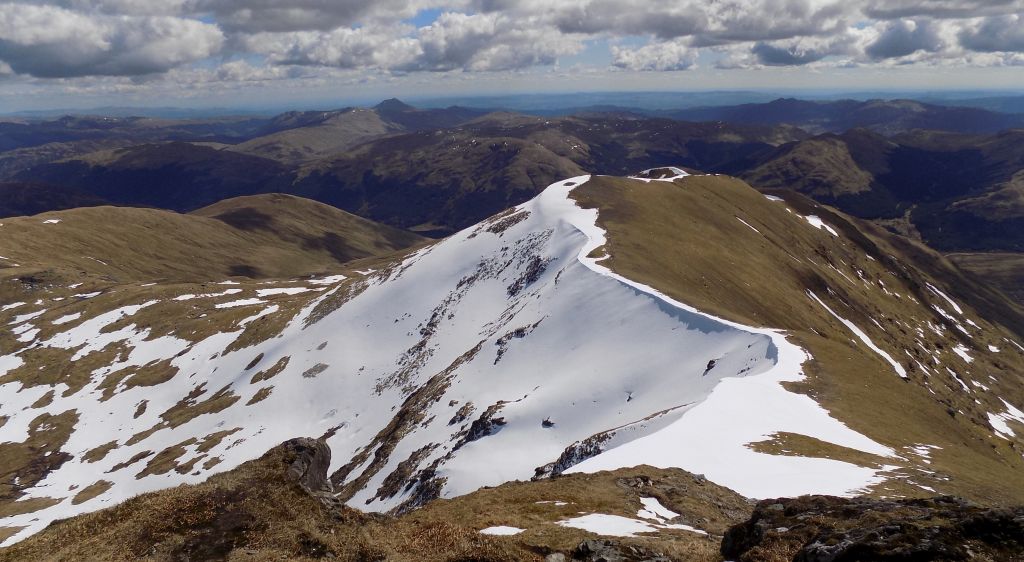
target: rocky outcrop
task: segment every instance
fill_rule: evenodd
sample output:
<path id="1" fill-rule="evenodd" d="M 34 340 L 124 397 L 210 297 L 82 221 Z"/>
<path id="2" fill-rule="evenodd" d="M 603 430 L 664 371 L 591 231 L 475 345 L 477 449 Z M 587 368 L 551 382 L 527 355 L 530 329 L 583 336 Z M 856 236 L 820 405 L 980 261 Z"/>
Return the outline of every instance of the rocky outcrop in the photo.
<path id="1" fill-rule="evenodd" d="M 334 496 L 334 488 L 328 476 L 331 459 L 331 449 L 322 439 L 304 438 L 296 438 L 285 442 L 280 446 L 284 451 L 284 458 L 288 466 L 286 473 L 287 479 L 299 485 L 302 489 L 316 498 L 329 507 L 333 507 L 341 504 Z"/>
<path id="2" fill-rule="evenodd" d="M 660 553 L 635 545 L 623 545 L 619 541 L 590 539 L 581 542 L 572 553 L 572 560 L 577 561 L 600 562 L 672 562 L 672 559 Z"/>
<path id="3" fill-rule="evenodd" d="M 574 443 L 565 449 L 556 461 L 535 468 L 535 475 L 530 479 L 535 481 L 559 475 L 565 470 L 603 452 L 602 445 L 614 435 L 609 432 L 604 432 Z"/>
<path id="4" fill-rule="evenodd" d="M 725 559 L 743 562 L 792 560 L 798 562 L 906 561 L 1024 560 L 1024 508 L 984 508 L 954 497 L 938 497 L 933 499 L 879 500 L 868 498 L 841 498 L 826 496 L 805 496 L 800 498 L 764 500 L 758 503 L 752 516 L 747 522 L 732 527 L 724 536 L 721 551 Z"/>

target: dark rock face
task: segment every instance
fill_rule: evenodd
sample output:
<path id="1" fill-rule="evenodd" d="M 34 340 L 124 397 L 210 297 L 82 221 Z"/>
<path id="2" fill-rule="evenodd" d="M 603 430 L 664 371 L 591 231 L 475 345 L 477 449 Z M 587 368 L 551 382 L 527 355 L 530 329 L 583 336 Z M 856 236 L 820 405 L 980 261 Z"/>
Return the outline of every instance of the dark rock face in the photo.
<path id="1" fill-rule="evenodd" d="M 610 432 L 604 432 L 574 443 L 566 448 L 555 462 L 535 468 L 535 475 L 530 479 L 535 481 L 559 475 L 565 470 L 603 452 L 602 445 L 614 435 Z"/>
<path id="2" fill-rule="evenodd" d="M 632 545 L 622 545 L 615 541 L 590 539 L 579 544 L 572 554 L 572 560 L 577 560 L 599 562 L 671 562 L 671 559 L 659 553 L 640 547 Z"/>
<path id="3" fill-rule="evenodd" d="M 333 486 L 327 476 L 331 459 L 331 451 L 328 445 L 322 440 L 307 438 L 296 438 L 285 442 L 282 446 L 286 452 L 286 462 L 290 462 L 287 472 L 288 479 L 297 483 L 306 491 L 315 496 L 333 493 Z"/>
<path id="4" fill-rule="evenodd" d="M 1011 561 L 1024 560 L 1024 508 L 983 508 L 954 497 L 892 501 L 863 498 L 846 499 L 827 496 L 806 496 L 801 498 L 764 500 L 758 503 L 752 516 L 747 522 L 732 527 L 724 536 L 721 551 L 726 559 L 744 562 L 786 560 L 798 562 L 906 561 L 913 562 L 974 560 Z"/>

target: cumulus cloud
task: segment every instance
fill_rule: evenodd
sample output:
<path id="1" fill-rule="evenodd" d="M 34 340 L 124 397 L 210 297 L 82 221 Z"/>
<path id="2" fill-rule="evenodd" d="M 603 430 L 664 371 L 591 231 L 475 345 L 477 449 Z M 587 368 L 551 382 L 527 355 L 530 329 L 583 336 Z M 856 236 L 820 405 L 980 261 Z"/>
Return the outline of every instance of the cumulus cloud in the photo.
<path id="1" fill-rule="evenodd" d="M 959 39 L 962 46 L 973 51 L 986 52 L 1024 52 L 1024 17 L 1018 14 L 988 18 L 972 22 L 960 32 Z"/>
<path id="2" fill-rule="evenodd" d="M 759 42 L 752 47 L 751 52 L 761 64 L 768 66 L 795 66 L 809 64 L 823 59 L 831 53 L 826 50 L 811 48 L 802 48 L 798 46 L 782 46 L 763 42 Z"/>
<path id="3" fill-rule="evenodd" d="M 233 31 L 257 32 L 304 31 L 330 31 L 342 26 L 350 27 L 358 23 L 377 20 L 393 21 L 412 17 L 423 9 L 442 4 L 428 0 L 185 0 L 185 9 L 194 13 L 212 13 L 224 28 Z M 111 1 L 134 1 L 130 0 L 106 0 Z"/>
<path id="4" fill-rule="evenodd" d="M 117 16 L 86 14 L 54 6 L 0 3 L 0 59 L 16 72 L 39 77 L 56 78 L 97 75 L 140 75 L 163 72 L 180 65 L 204 59 L 218 52 L 223 45 L 224 37 L 218 27 L 195 20 L 164 16 Z"/>
<path id="5" fill-rule="evenodd" d="M 637 71 L 671 71 L 686 70 L 695 66 L 697 62 L 697 51 L 681 41 L 666 41 L 668 42 L 655 43 L 632 49 L 613 46 L 612 51 L 613 65 L 619 68 Z"/>
<path id="6" fill-rule="evenodd" d="M 883 20 L 925 16 L 937 18 L 962 18 L 1013 13 L 1024 11 L 1024 1 L 1020 0 L 868 0 L 863 9 L 864 14 L 870 18 Z"/>
<path id="7" fill-rule="evenodd" d="M 292 65 L 328 66 L 342 68 L 357 68 L 374 67 L 387 68 L 408 64 L 420 54 L 417 42 L 411 38 L 400 36 L 396 37 L 390 29 L 371 28 L 367 27 L 353 28 L 342 27 L 328 32 L 311 31 L 291 32 L 266 32 L 244 36 L 239 42 L 249 51 L 265 55 L 271 64 Z"/>
<path id="8" fill-rule="evenodd" d="M 945 45 L 936 24 L 929 20 L 897 20 L 886 24 L 877 38 L 865 47 L 865 54 L 872 59 L 877 60 L 904 57 L 921 51 L 926 52 L 933 52 L 941 50 Z"/>
<path id="9" fill-rule="evenodd" d="M 326 32 L 261 33 L 247 36 L 242 40 L 247 49 L 264 54 L 275 64 L 331 66 L 341 68 L 374 68 L 397 71 L 445 71 L 458 70 L 481 71 L 510 70 L 555 63 L 560 56 L 577 52 L 581 47 L 578 41 L 541 26 L 527 26 L 496 13 L 480 14 L 444 13 L 433 23 L 416 30 L 408 26 L 341 28 Z"/>
<path id="10" fill-rule="evenodd" d="M 847 19 L 854 11 L 850 2 L 838 0 L 556 0 L 477 0 L 474 6 L 484 12 L 501 12 L 520 16 L 527 15 L 548 21 L 564 33 L 608 34 L 613 36 L 632 35 L 649 35 L 661 40 L 695 36 L 705 45 L 745 40 L 766 40 L 824 33 L 844 27 Z"/>
<path id="11" fill-rule="evenodd" d="M 442 70 L 460 69 L 489 71 L 518 69 L 533 66 L 554 64 L 559 56 L 574 54 L 582 48 L 579 41 L 561 34 L 554 29 L 526 21 L 516 21 L 498 13 L 477 14 L 445 13 L 432 24 L 421 29 L 417 37 L 422 55 L 411 65 L 405 65 L 409 69 Z"/>
<path id="12" fill-rule="evenodd" d="M 229 82 L 259 82 L 301 78 L 305 76 L 303 69 L 292 66 L 277 66 L 255 65 L 243 60 L 228 61 L 215 69 L 210 76 L 205 76 L 206 81 Z"/>

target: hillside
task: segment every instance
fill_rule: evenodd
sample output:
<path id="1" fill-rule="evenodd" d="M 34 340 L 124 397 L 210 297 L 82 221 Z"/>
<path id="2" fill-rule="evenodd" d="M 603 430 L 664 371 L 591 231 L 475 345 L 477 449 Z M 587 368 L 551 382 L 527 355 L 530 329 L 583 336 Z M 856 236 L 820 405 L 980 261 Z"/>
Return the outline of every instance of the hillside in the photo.
<path id="1" fill-rule="evenodd" d="M 1015 130 L 987 136 L 959 135 L 920 132 L 888 138 L 863 130 L 854 130 L 836 135 L 830 134 L 784 145 L 758 155 L 757 162 L 741 175 L 758 188 L 791 188 L 863 218 L 890 219 L 905 217 L 925 242 L 942 251 L 1020 251 L 1024 246 L 1020 225 L 1020 172 L 1024 165 L 1024 152 L 1020 150 L 1023 130 Z"/>
<path id="2" fill-rule="evenodd" d="M 326 112 L 306 112 L 285 114 L 274 119 L 268 126 L 270 132 L 229 148 L 228 150 L 268 158 L 287 163 L 299 163 L 339 154 L 368 141 L 391 134 L 457 126 L 480 115 L 480 111 L 456 108 L 424 110 L 415 108 L 391 98 L 370 109 L 355 108 Z"/>
<path id="3" fill-rule="evenodd" d="M 347 154 L 303 165 L 290 192 L 328 203 L 373 220 L 434 235 L 446 235 L 472 225 L 497 212 L 530 199 L 556 179 L 582 174 L 584 169 L 603 174 L 622 175 L 661 164 L 667 159 L 689 168 L 718 170 L 755 153 L 806 136 L 794 129 L 683 123 L 673 121 L 602 116 L 546 119 L 515 114 L 501 113 L 486 115 L 457 128 L 396 135 L 366 143 Z"/>
<path id="4" fill-rule="evenodd" d="M 0 218 L 32 215 L 52 211 L 57 211 L 83 207 L 88 207 L 108 204 L 106 201 L 86 191 L 74 188 L 35 183 L 21 182 L 0 182 Z"/>
<path id="5" fill-rule="evenodd" d="M 267 125 L 267 119 L 251 117 L 226 117 L 202 119 L 159 119 L 134 116 L 114 117 L 99 115 L 66 115 L 55 119 L 0 121 L 0 152 L 52 144 L 73 144 L 83 142 L 101 142 L 120 138 L 123 145 L 163 141 L 210 141 L 229 142 L 249 138 Z"/>
<path id="6" fill-rule="evenodd" d="M 375 111 L 363 109 L 351 109 L 338 112 L 325 112 L 319 120 L 310 123 L 302 122 L 300 126 L 290 128 L 258 137 L 230 147 L 230 151 L 262 157 L 284 162 L 299 162 L 342 152 L 370 139 L 401 131 L 401 128 L 384 120 Z"/>
<path id="7" fill-rule="evenodd" d="M 1 314 L 12 333 L 0 335 L 0 392 L 4 393 L 0 439 L 7 546 L 36 533 L 53 520 L 108 507 L 140 493 L 204 481 L 298 435 L 322 436 L 333 451 L 328 473 L 338 501 L 362 510 L 399 514 L 510 481 L 649 465 L 687 470 L 747 497 L 762 498 L 818 493 L 887 497 L 955 494 L 993 505 L 1021 503 L 1024 486 L 1021 315 L 1004 297 L 972 282 L 931 251 L 795 195 L 785 202 L 725 176 L 688 176 L 676 168 L 661 168 L 636 179 L 582 175 L 550 185 L 539 197 L 429 246 L 340 268 L 333 277 L 219 286 L 174 283 L 109 285 L 86 294 L 83 287 L 23 285 Z"/>
<path id="8" fill-rule="evenodd" d="M 215 281 L 234 276 L 257 278 L 297 276 L 319 273 L 357 259 L 386 254 L 420 243 L 419 236 L 368 221 L 323 204 L 291 196 L 274 194 L 229 199 L 187 215 L 153 209 L 102 206 L 3 219 L 0 240 L 0 276 L 57 275 L 69 280 L 81 277 L 100 278 L 119 283 L 135 281 Z"/>
<path id="9" fill-rule="evenodd" d="M 958 107 L 950 105 L 936 105 L 913 100 L 858 100 L 815 101 L 781 98 L 772 102 L 697 108 L 657 112 L 661 115 L 685 121 L 722 121 L 734 123 L 769 125 L 791 125 L 812 133 L 841 132 L 857 128 L 865 128 L 883 134 L 890 135 L 919 129 L 978 134 L 993 133 L 1007 129 L 1024 126 L 1024 115 L 1004 113 L 973 107 Z"/>
<path id="10" fill-rule="evenodd" d="M 182 212 L 191 211 L 227 198 L 279 191 L 289 183 L 288 168 L 272 160 L 223 150 L 218 147 L 192 143 L 175 142 L 138 145 L 95 152 L 31 168 L 16 175 L 23 180 L 67 187 L 86 192 L 115 204 L 134 206 L 148 206 Z"/>
<path id="11" fill-rule="evenodd" d="M 946 253 L 962 267 L 988 280 L 1024 304 L 1024 266 L 1020 255 L 1024 250 L 1024 171 L 1024 156 L 1021 129 L 986 136 L 915 132 L 888 138 L 863 130 L 853 130 L 837 135 L 825 134 L 760 153 L 742 177 L 759 188 L 790 188 L 860 217 L 867 218 Z"/>

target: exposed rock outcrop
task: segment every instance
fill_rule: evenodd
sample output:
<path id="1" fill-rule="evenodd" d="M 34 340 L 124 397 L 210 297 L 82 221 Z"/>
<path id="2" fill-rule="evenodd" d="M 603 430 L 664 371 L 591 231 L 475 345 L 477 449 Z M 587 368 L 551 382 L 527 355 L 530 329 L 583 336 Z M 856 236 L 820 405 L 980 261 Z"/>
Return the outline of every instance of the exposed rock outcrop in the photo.
<path id="1" fill-rule="evenodd" d="M 579 544 L 572 554 L 572 560 L 577 560 L 599 562 L 672 562 L 672 558 L 646 548 L 633 545 L 622 545 L 618 541 L 589 539 Z"/>
<path id="2" fill-rule="evenodd" d="M 324 441 L 311 438 L 297 438 L 284 442 L 282 446 L 286 452 L 286 459 L 290 459 L 290 464 L 286 473 L 289 479 L 298 483 L 303 489 L 312 494 L 329 493 L 333 492 L 333 486 L 327 476 L 331 458 L 331 451 L 329 447 Z"/>
<path id="3" fill-rule="evenodd" d="M 731 528 L 724 536 L 721 551 L 726 559 L 744 562 L 787 560 L 798 562 L 893 561 L 1024 560 L 1024 508 L 984 508 L 957 498 L 947 496 L 930 499 L 882 500 L 867 498 L 848 499 L 826 496 L 805 496 L 793 499 L 772 499 L 759 502 L 752 517 L 746 522 Z"/>

